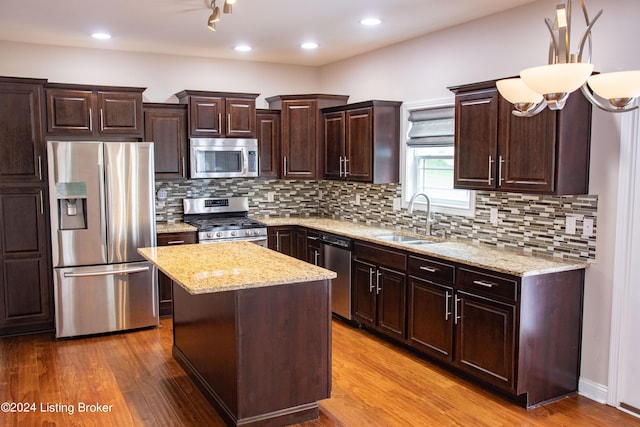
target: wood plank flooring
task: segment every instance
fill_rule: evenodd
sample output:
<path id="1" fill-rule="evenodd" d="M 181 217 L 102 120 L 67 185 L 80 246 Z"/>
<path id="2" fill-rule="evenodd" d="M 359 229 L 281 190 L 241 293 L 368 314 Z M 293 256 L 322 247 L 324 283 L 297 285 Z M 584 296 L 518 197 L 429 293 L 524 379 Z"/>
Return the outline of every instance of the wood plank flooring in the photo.
<path id="1" fill-rule="evenodd" d="M 221 426 L 223 422 L 171 356 L 172 334 L 171 318 L 163 318 L 158 328 L 90 338 L 56 341 L 52 333 L 0 339 L 0 402 L 35 403 L 35 412 L 9 413 L 0 412 L 0 426 Z M 577 395 L 533 410 L 525 410 L 406 351 L 395 347 L 368 333 L 334 321 L 333 326 L 333 387 L 331 399 L 320 402 L 321 415 L 319 420 L 305 423 L 304 427 L 349 426 L 640 426 L 640 419 Z M 105 412 L 89 412 L 101 408 Z"/>

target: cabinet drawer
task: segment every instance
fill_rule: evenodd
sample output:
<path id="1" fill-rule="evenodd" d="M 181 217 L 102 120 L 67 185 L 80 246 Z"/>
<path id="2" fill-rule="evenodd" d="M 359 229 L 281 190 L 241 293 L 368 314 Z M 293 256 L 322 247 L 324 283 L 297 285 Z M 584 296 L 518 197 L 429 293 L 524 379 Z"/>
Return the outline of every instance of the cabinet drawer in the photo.
<path id="1" fill-rule="evenodd" d="M 435 280 L 439 282 L 453 283 L 454 279 L 454 266 L 429 259 L 415 256 L 409 256 L 408 269 L 409 274 L 421 278 L 428 280 Z"/>
<path id="2" fill-rule="evenodd" d="M 157 245 L 162 246 L 197 243 L 197 236 L 196 232 L 184 232 L 180 233 L 162 233 L 157 235 Z"/>
<path id="3" fill-rule="evenodd" d="M 356 242 L 354 245 L 354 254 L 358 259 L 371 262 L 381 266 L 392 268 L 403 271 L 406 269 L 406 261 L 407 257 L 404 253 L 388 249 L 382 246 L 376 245 L 372 245 Z"/>
<path id="4" fill-rule="evenodd" d="M 459 268 L 457 275 L 457 283 L 459 288 L 467 292 L 510 301 L 516 301 L 518 297 L 517 293 L 518 285 L 518 279 L 514 278 L 512 279 L 503 277 L 465 268 Z"/>

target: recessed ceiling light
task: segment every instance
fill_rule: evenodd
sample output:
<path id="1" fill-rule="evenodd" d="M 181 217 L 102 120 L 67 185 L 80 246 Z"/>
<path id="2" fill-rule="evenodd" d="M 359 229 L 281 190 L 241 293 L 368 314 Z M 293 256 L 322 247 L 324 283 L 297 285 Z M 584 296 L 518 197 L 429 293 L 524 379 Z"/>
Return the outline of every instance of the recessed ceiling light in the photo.
<path id="1" fill-rule="evenodd" d="M 301 47 L 304 49 L 310 50 L 318 48 L 318 44 L 314 42 L 306 42 L 301 44 Z"/>
<path id="2" fill-rule="evenodd" d="M 373 26 L 377 25 L 381 23 L 381 20 L 377 18 L 365 18 L 360 21 L 360 23 L 363 25 L 369 26 Z"/>
<path id="3" fill-rule="evenodd" d="M 96 39 L 103 40 L 107 40 L 111 38 L 111 35 L 107 33 L 93 33 L 91 36 Z"/>
<path id="4" fill-rule="evenodd" d="M 247 52 L 252 50 L 251 46 L 247 45 L 238 45 L 233 48 L 237 51 L 242 52 Z"/>

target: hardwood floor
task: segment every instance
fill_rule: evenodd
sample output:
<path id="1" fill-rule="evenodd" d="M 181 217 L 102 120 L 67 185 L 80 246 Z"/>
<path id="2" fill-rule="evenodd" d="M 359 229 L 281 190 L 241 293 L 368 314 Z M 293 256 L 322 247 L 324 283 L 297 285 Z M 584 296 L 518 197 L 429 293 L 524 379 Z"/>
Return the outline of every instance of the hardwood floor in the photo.
<path id="1" fill-rule="evenodd" d="M 158 328 L 127 333 L 80 339 L 56 341 L 52 333 L 0 339 L 0 402 L 35 403 L 35 412 L 0 413 L 0 426 L 222 426 L 222 421 L 171 356 L 172 335 L 171 318 L 163 318 Z M 333 328 L 333 390 L 331 399 L 320 402 L 321 416 L 319 420 L 305 423 L 305 427 L 340 426 L 640 426 L 640 420 L 615 409 L 576 395 L 532 410 L 525 410 L 406 351 L 395 347 L 367 333 L 334 321 Z M 104 412 L 88 412 L 100 409 Z"/>

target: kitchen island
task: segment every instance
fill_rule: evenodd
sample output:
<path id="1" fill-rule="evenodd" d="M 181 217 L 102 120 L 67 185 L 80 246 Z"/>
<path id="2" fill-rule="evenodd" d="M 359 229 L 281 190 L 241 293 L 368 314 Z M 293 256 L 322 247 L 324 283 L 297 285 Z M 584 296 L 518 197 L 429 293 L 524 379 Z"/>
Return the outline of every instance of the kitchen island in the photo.
<path id="1" fill-rule="evenodd" d="M 173 280 L 173 320 L 174 336 L 173 355 L 212 404 L 227 424 L 236 426 L 267 425 L 288 425 L 318 418 L 319 413 L 317 401 L 331 396 L 331 326 L 330 283 L 335 273 L 247 242 L 204 244 L 144 248 L 137 250 Z"/>

